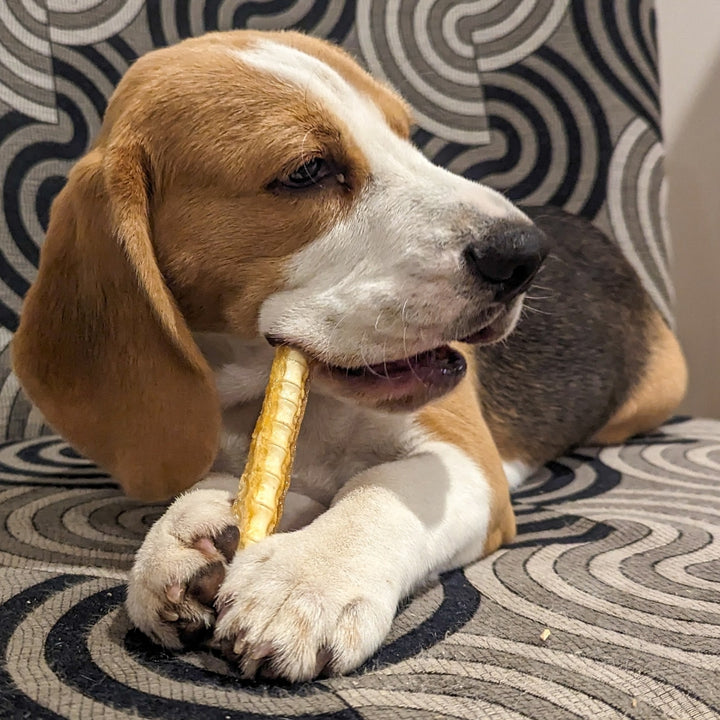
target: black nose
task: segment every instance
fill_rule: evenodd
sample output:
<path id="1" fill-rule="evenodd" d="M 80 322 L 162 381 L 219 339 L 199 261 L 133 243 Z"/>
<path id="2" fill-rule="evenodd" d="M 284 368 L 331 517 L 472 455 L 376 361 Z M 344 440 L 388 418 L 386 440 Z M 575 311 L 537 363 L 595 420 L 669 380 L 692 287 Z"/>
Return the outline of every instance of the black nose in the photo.
<path id="1" fill-rule="evenodd" d="M 548 252 L 546 236 L 534 225 L 515 223 L 499 222 L 481 240 L 472 242 L 464 249 L 464 257 L 470 271 L 476 278 L 494 287 L 494 301 L 506 301 L 522 292 L 527 288 L 540 267 Z"/>

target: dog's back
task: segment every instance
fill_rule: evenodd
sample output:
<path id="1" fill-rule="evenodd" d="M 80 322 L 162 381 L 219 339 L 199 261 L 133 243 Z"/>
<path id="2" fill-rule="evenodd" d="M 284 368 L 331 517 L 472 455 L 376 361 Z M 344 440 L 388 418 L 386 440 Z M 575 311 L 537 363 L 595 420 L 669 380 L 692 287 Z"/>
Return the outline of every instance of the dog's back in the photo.
<path id="1" fill-rule="evenodd" d="M 682 398 L 686 383 L 685 363 L 679 345 L 642 286 L 641 281 L 619 247 L 586 220 L 552 207 L 523 208 L 548 237 L 551 249 L 526 296 L 524 310 L 514 332 L 502 343 L 475 347 L 481 397 L 484 413 L 503 458 L 515 458 L 534 467 L 572 447 L 595 438 L 602 442 L 619 442 L 631 434 L 651 429 L 664 420 Z"/>

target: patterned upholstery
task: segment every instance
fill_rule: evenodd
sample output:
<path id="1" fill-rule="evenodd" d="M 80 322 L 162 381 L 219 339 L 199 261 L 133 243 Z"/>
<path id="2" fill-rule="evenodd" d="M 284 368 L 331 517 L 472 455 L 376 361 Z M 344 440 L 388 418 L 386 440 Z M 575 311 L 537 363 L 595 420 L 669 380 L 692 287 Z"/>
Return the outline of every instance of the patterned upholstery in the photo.
<path id="1" fill-rule="evenodd" d="M 583 448 L 551 465 L 515 497 L 520 533 L 513 545 L 462 571 L 453 572 L 402 608 L 386 645 L 358 674 L 291 687 L 240 682 L 220 657 L 209 653 L 166 654 L 130 628 L 122 606 L 125 575 L 146 528 L 163 510 L 124 499 L 108 480 L 54 437 L 32 440 L 0 447 L 0 602 L 0 717 L 104 718 L 177 717 L 186 720 L 217 718 L 363 718 L 367 720 L 452 718 L 493 720 L 603 718 L 710 720 L 720 717 L 720 540 L 718 536 L 720 509 L 720 423 L 690 419 L 667 425 L 655 435 L 616 448 Z"/>
<path id="2" fill-rule="evenodd" d="M 553 204 L 593 220 L 619 242 L 666 317 L 671 320 L 672 292 L 662 200 L 662 149 L 660 141 L 653 3 L 634 0 L 603 2 L 556 0 L 345 0 L 272 0 L 264 3 L 235 0 L 115 0 L 73 3 L 14 0 L 0 16 L 0 110 L 0 175 L 3 183 L 2 252 L 0 262 L 0 327 L 15 330 L 23 296 L 33 279 L 51 202 L 61 187 L 67 172 L 97 133 L 109 94 L 129 65 L 143 52 L 209 30 L 248 27 L 271 29 L 295 27 L 340 42 L 375 74 L 393 84 L 412 104 L 417 122 L 413 140 L 437 163 L 502 190 L 514 200 L 531 205 Z M 8 440 L 34 436 L 42 430 L 42 420 L 20 396 L 5 353 L 0 356 L 0 430 Z M 4 349 L 11 336 L 2 335 L 0 349 Z"/>
<path id="3" fill-rule="evenodd" d="M 165 654 L 129 628 L 121 606 L 126 572 L 145 530 L 162 510 L 125 500 L 108 478 L 51 434 L 9 370 L 9 346 L 27 287 L 34 277 L 50 204 L 72 163 L 83 154 L 96 131 L 112 87 L 138 54 L 211 29 L 296 27 L 343 44 L 374 73 L 399 88 L 415 109 L 414 140 L 433 161 L 505 191 L 510 198 L 530 204 L 554 204 L 590 218 L 618 241 L 666 317 L 673 315 L 664 216 L 653 2 L 641 0 L 243 0 L 7 0 L 0 4 L 0 176 L 3 186 L 0 243 L 0 489 L 0 717 L 73 718 L 181 717 L 186 718 L 496 718 L 662 718 L 707 720 L 720 717 L 720 422 L 678 419 L 655 434 L 618 447 L 581 449 L 550 465 L 514 497 L 521 530 L 516 543 L 485 560 L 449 575 L 401 608 L 387 645 L 357 674 L 293 687 L 243 683 L 214 653 Z"/>

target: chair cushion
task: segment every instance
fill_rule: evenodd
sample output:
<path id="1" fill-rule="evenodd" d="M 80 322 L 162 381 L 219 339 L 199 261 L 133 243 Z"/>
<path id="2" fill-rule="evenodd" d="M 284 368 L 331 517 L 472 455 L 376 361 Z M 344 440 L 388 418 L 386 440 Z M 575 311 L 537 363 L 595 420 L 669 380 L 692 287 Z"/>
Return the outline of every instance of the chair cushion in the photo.
<path id="1" fill-rule="evenodd" d="M 512 545 L 460 571 L 449 573 L 401 607 L 386 645 L 357 674 L 294 686 L 251 684 L 238 680 L 220 657 L 210 652 L 168 654 L 130 628 L 123 606 L 125 576 L 142 536 L 164 507 L 139 505 L 122 496 L 107 477 L 53 436 L 0 446 L 0 620 L 0 717 L 10 707 L 15 717 L 129 718 L 133 717 L 224 718 L 349 718 L 422 720 L 442 717 L 471 719 L 669 718 L 703 720 L 720 717 L 720 541 L 720 421 L 675 419 L 656 433 L 617 447 L 579 449 L 542 470 L 514 495 L 520 533 Z"/>

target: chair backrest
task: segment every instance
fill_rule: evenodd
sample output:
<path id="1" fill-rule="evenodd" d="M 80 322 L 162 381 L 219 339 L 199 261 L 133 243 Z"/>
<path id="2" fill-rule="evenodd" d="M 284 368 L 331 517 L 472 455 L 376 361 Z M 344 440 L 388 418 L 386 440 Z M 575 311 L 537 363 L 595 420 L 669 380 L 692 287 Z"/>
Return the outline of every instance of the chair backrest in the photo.
<path id="1" fill-rule="evenodd" d="M 669 241 L 663 213 L 664 181 L 659 116 L 654 4 L 646 0 L 540 0 L 488 0 L 482 3 L 369 0 L 293 1 L 273 3 L 211 1 L 178 3 L 167 0 L 111 0 L 64 10 L 10 2 L 0 20 L 0 170 L 3 187 L 0 242 L 0 439 L 13 440 L 48 432 L 40 413 L 26 400 L 9 365 L 9 347 L 26 291 L 34 277 L 52 200 L 62 186 L 69 168 L 86 150 L 99 127 L 107 99 L 127 67 L 143 52 L 207 31 L 246 27 L 266 29 L 295 28 L 344 44 L 373 74 L 388 81 L 405 96 L 415 111 L 414 141 L 434 162 L 504 191 L 512 200 L 531 205 L 553 204 L 589 218 L 617 240 L 666 317 L 671 321 L 672 289 L 668 271 Z"/>

